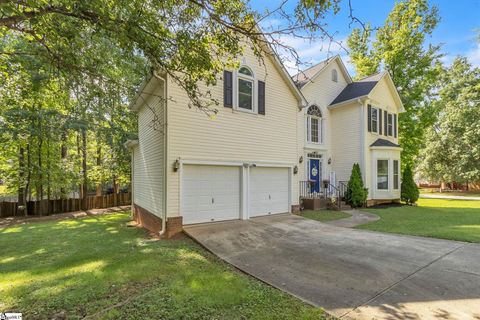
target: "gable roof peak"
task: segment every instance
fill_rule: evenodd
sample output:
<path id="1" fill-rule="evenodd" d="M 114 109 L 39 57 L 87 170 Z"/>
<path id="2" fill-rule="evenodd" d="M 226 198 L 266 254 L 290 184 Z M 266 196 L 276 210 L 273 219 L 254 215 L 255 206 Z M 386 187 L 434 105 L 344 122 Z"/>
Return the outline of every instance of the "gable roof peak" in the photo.
<path id="1" fill-rule="evenodd" d="M 292 77 L 295 82 L 300 89 L 307 84 L 312 82 L 314 78 L 316 78 L 319 74 L 323 72 L 328 65 L 334 61 L 338 61 L 340 68 L 344 75 L 348 83 L 351 83 L 352 81 L 351 77 L 346 68 L 339 54 L 328 58 L 298 73 Z"/>

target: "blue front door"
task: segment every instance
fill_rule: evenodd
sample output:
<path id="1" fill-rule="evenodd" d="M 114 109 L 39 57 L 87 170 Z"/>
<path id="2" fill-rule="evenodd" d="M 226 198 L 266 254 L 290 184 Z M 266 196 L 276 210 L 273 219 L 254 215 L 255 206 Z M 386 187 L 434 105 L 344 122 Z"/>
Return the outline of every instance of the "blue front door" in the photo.
<path id="1" fill-rule="evenodd" d="M 321 172 L 321 164 L 319 159 L 310 159 L 309 166 L 309 180 L 313 183 L 311 187 L 311 192 L 315 192 L 319 193 L 320 192 Z"/>

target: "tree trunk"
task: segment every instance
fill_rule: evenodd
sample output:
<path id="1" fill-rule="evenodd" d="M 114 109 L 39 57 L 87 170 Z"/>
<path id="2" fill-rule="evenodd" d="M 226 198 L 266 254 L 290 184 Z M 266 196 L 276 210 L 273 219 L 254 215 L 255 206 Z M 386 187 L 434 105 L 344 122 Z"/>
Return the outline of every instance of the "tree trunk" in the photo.
<path id="1" fill-rule="evenodd" d="M 66 143 L 67 135 L 65 130 L 62 134 L 61 154 L 61 159 L 63 164 L 64 162 L 67 157 L 67 148 Z M 60 194 L 62 199 L 66 199 L 67 197 L 65 188 L 62 183 L 62 187 L 60 189 Z"/>
<path id="2" fill-rule="evenodd" d="M 26 196 L 25 191 L 25 184 L 24 186 L 25 180 L 25 150 L 23 146 L 20 146 L 19 151 L 19 160 L 18 158 L 19 164 L 19 181 L 18 196 L 18 200 L 19 214 L 23 215 L 27 215 L 27 212 L 25 204 L 26 201 L 25 196 Z"/>
<path id="3" fill-rule="evenodd" d="M 87 188 L 88 184 L 87 169 L 87 133 L 85 128 L 83 128 L 82 131 L 82 171 L 83 175 L 82 196 L 82 208 L 83 210 L 87 210 Z"/>
<path id="4" fill-rule="evenodd" d="M 97 145 L 97 159 L 96 164 L 99 169 L 102 163 L 101 158 L 101 154 L 102 150 L 101 145 Z M 101 181 L 99 181 L 97 182 L 96 191 L 96 196 L 101 196 L 102 194 L 102 185 Z"/>
<path id="5" fill-rule="evenodd" d="M 114 174 L 112 178 L 113 186 L 113 205 L 116 206 L 117 206 L 118 187 L 117 184 L 116 177 Z"/>

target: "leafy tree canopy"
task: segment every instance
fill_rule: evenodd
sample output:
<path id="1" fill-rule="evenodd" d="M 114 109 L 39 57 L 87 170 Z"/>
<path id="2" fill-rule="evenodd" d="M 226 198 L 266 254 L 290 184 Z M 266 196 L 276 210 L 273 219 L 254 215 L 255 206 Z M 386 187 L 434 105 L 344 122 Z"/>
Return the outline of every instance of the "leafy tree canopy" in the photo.
<path id="1" fill-rule="evenodd" d="M 110 66 L 123 62 L 135 61 L 139 57 L 145 59 L 144 70 L 150 68 L 167 72 L 189 94 L 192 104 L 200 108 L 207 107 L 213 103 L 208 95 L 198 90 L 197 83 L 214 84 L 220 71 L 226 67 L 236 64 L 236 58 L 243 52 L 245 38 L 260 58 L 262 45 L 281 45 L 276 36 L 284 34 L 300 33 L 304 35 L 326 34 L 322 18 L 329 9 L 338 10 L 338 0 L 299 0 L 293 14 L 284 11 L 285 1 L 276 9 L 261 14 L 253 11 L 245 0 L 166 0 L 162 1 L 124 0 L 109 1 L 103 0 L 0 0 L 0 34 L 3 38 L 11 35 L 20 36 L 29 43 L 39 44 L 33 53 L 40 55 L 56 68 L 69 73 L 76 72 L 103 80 L 118 81 L 118 76 Z M 260 32 L 256 23 L 275 16 L 282 17 L 282 25 L 272 31 Z M 30 54 L 30 50 L 12 47 L 3 49 L 3 54 Z M 109 48 L 114 48 L 118 56 L 111 56 L 112 52 Z"/>
<path id="2" fill-rule="evenodd" d="M 438 114 L 438 118 L 434 125 L 427 130 L 425 146 L 420 155 L 420 163 L 419 168 L 422 175 L 434 181 L 450 182 L 454 181 L 464 183 L 480 181 L 480 68 L 475 68 L 463 57 L 457 57 L 449 68 L 443 70 L 439 78 L 438 94 L 433 102 L 434 107 Z"/>
<path id="3" fill-rule="evenodd" d="M 397 2 L 387 18 L 384 25 L 378 28 L 374 28 L 367 23 L 363 29 L 354 29 L 347 42 L 349 47 L 351 60 L 354 65 L 359 78 L 378 72 L 382 69 L 389 71 L 398 90 L 406 110 L 399 118 L 399 134 L 400 142 L 403 148 L 402 157 L 402 165 L 412 164 L 422 145 L 424 130 L 433 123 L 435 116 L 428 99 L 436 85 L 436 78 L 439 72 L 439 46 L 425 45 L 426 37 L 431 34 L 439 21 L 438 8 L 429 6 L 427 0 L 406 0 Z M 374 33 L 375 38 L 371 40 Z"/>

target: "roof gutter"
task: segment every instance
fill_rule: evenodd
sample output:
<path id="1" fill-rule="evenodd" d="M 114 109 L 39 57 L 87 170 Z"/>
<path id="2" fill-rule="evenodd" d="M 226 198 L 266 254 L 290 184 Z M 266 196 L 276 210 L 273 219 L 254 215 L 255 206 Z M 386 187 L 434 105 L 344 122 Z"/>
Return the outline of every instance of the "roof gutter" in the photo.
<path id="1" fill-rule="evenodd" d="M 351 103 L 354 102 L 362 103 L 362 99 L 364 99 L 368 98 L 368 95 L 364 95 L 364 96 L 357 97 L 347 100 L 334 104 L 329 105 L 328 108 L 329 109 L 334 109 Z"/>

